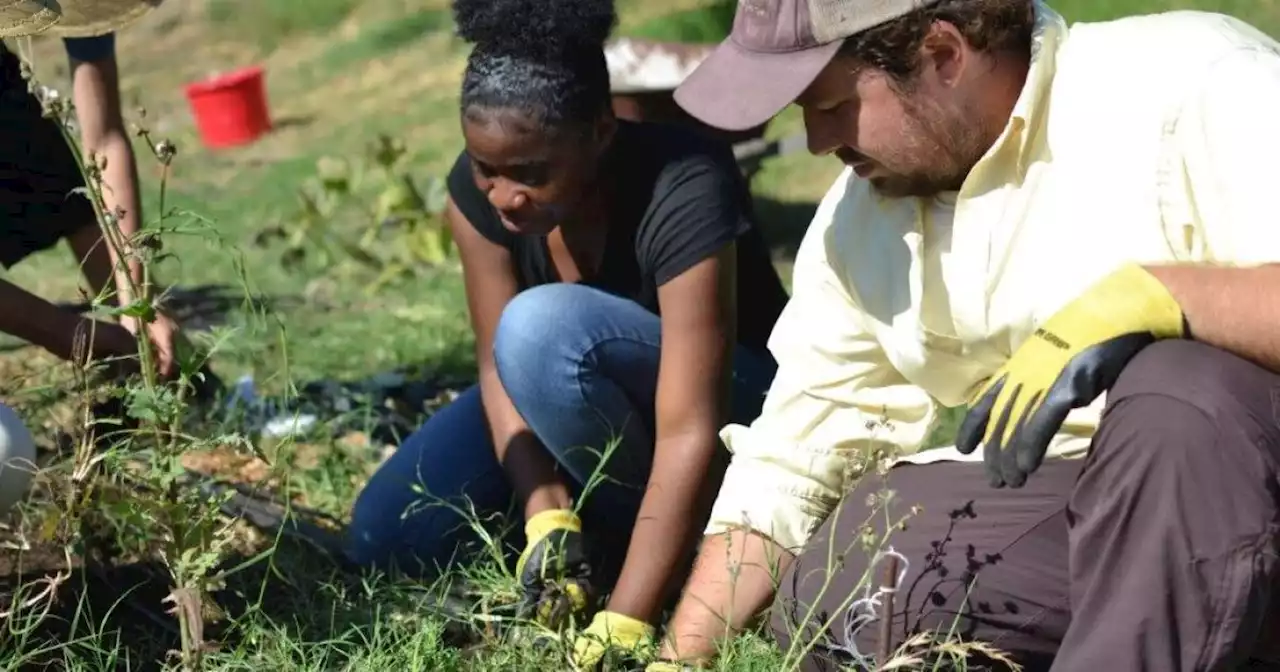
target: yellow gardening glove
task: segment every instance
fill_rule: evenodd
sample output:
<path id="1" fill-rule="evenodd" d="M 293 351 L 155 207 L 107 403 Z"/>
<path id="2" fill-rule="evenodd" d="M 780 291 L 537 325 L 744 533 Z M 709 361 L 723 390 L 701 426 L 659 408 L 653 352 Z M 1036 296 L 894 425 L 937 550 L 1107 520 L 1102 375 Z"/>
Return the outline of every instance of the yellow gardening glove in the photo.
<path id="1" fill-rule="evenodd" d="M 616 612 L 603 611 L 596 614 L 589 627 L 575 640 L 573 659 L 576 668 L 580 670 L 593 670 L 602 659 L 609 648 L 633 655 L 644 646 L 653 644 L 654 628 L 647 623 Z"/>
<path id="2" fill-rule="evenodd" d="M 697 669 L 693 667 L 679 663 L 668 661 L 656 661 L 649 664 L 644 670 L 644 672 L 690 672 Z"/>
<path id="3" fill-rule="evenodd" d="M 571 510 L 555 509 L 536 514 L 525 523 L 526 547 L 517 561 L 516 573 L 521 583 L 522 597 L 519 612 L 521 618 L 532 619 L 549 629 L 558 630 L 567 624 L 568 619 L 582 616 L 587 610 L 593 597 L 591 570 L 584 547 L 580 519 Z"/>
<path id="4" fill-rule="evenodd" d="M 1138 265 L 1129 264 L 1105 277 L 1055 314 L 1022 345 L 972 400 L 971 409 L 958 431 L 957 449 L 967 455 L 983 443 L 985 464 L 993 487 L 1022 487 L 1028 475 L 1040 466 L 1049 444 L 1071 410 L 1089 405 L 1114 384 L 1123 368 L 1138 351 L 1159 339 L 1186 337 L 1184 313 L 1162 283 Z"/>

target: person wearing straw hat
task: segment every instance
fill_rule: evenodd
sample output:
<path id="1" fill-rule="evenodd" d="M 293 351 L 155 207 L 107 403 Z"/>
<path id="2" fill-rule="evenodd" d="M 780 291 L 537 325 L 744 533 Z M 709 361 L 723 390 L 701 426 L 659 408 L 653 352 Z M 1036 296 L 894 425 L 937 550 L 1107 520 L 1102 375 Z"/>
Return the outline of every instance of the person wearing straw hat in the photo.
<path id="1" fill-rule="evenodd" d="M 136 285 L 142 282 L 141 266 L 133 259 L 119 265 L 115 249 L 106 243 L 90 200 L 73 192 L 86 183 L 57 122 L 42 115 L 42 102 L 32 95 L 19 56 L 0 44 L 0 265 L 10 268 L 32 254 L 66 239 L 94 293 L 101 296 L 114 281 L 114 300 L 122 305 L 130 301 L 129 274 Z M 0 6 L 0 36 L 12 38 L 40 34 L 62 38 L 70 63 L 72 93 L 83 149 L 105 163 L 102 197 L 109 212 L 115 213 L 121 233 L 128 239 L 140 229 L 141 217 L 136 161 L 120 107 L 114 33 L 158 5 L 158 0 L 21 0 Z M 77 328 L 87 326 L 89 321 L 11 284 L 0 282 L 0 329 L 44 348 L 63 358 L 71 359 Z M 94 347 L 102 355 L 122 355 L 135 352 L 136 319 L 124 317 L 119 324 L 96 323 Z M 173 319 L 161 314 L 146 326 L 163 376 L 174 372 L 173 351 L 177 328 Z"/>
<path id="2" fill-rule="evenodd" d="M 665 635 L 661 658 L 696 663 L 709 660 L 725 635 L 743 628 L 766 607 L 780 647 L 801 670 L 872 669 L 913 638 L 921 653 L 931 637 L 986 643 L 1030 671 L 1177 670 L 1273 669 L 1280 562 L 1280 215 L 1269 161 L 1280 152 L 1280 43 L 1236 18 L 1216 13 L 1181 11 L 1072 25 L 1039 0 L 740 0 L 732 34 L 676 91 L 677 103 L 707 124 L 726 129 L 756 127 L 794 102 L 803 112 L 810 151 L 846 164 L 819 206 L 795 260 L 792 297 L 769 338 L 779 369 L 758 418 L 721 431 L 732 454 L 694 570 Z M 937 448 L 925 449 L 945 406 L 966 411 Z M 968 666 L 1005 667 L 975 653 Z"/>

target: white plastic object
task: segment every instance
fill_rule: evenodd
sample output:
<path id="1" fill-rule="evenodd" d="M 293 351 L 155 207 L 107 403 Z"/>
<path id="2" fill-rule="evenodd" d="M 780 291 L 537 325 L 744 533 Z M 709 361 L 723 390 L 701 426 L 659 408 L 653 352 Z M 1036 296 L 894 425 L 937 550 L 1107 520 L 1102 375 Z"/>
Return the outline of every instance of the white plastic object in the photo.
<path id="1" fill-rule="evenodd" d="M 618 38 L 607 43 L 605 49 L 606 62 L 610 76 L 611 92 L 615 94 L 628 94 L 673 91 L 688 77 L 715 48 L 717 44 L 698 44 L 668 43 L 632 38 Z"/>
<path id="2" fill-rule="evenodd" d="M 27 426 L 14 410 L 4 404 L 0 404 L 0 514 L 8 512 L 15 504 L 26 496 L 36 469 L 36 450 L 33 436 Z"/>

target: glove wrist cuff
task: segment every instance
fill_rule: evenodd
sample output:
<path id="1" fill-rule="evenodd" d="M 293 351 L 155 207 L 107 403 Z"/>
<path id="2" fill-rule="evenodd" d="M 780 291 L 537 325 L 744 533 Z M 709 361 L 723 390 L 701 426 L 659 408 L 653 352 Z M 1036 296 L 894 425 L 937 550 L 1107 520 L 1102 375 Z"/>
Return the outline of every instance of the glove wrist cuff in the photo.
<path id="1" fill-rule="evenodd" d="M 593 626 L 603 629 L 615 631 L 622 630 L 650 635 L 654 632 L 653 626 L 646 622 L 618 612 L 604 610 L 597 613 L 593 619 Z"/>
<path id="2" fill-rule="evenodd" d="M 536 514 L 527 520 L 525 526 L 525 535 L 529 543 L 542 538 L 554 530 L 563 529 L 575 532 L 581 532 L 581 522 L 578 516 L 570 510 L 564 509 L 551 509 Z"/>
<path id="3" fill-rule="evenodd" d="M 1124 266 L 1099 284 L 1102 294 L 1108 297 L 1123 314 L 1143 315 L 1152 335 L 1159 339 L 1189 337 L 1189 329 L 1184 313 L 1166 286 L 1155 275 L 1139 264 L 1133 263 Z"/>
<path id="4" fill-rule="evenodd" d="M 645 668 L 644 672 L 693 672 L 704 668 L 690 664 L 682 663 L 671 661 L 660 660 L 651 663 Z"/>

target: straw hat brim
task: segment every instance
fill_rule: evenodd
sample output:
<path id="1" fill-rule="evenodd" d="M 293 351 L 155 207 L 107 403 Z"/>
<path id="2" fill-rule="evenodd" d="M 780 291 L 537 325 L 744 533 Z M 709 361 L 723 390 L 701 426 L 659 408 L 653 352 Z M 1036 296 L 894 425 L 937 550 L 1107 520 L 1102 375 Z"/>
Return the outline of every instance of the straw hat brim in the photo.
<path id="1" fill-rule="evenodd" d="M 160 4 L 163 0 L 0 0 L 0 37 L 7 37 L 40 34 L 66 38 L 92 37 L 114 32 L 139 19 Z"/>
<path id="2" fill-rule="evenodd" d="M 60 16 L 54 3 L 47 0 L 0 0 L 0 38 L 14 37 L 41 33 L 56 22 Z"/>

